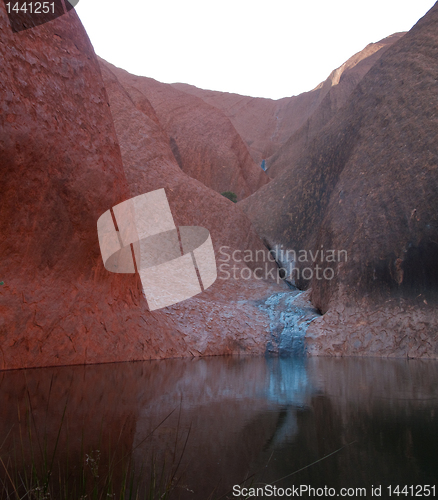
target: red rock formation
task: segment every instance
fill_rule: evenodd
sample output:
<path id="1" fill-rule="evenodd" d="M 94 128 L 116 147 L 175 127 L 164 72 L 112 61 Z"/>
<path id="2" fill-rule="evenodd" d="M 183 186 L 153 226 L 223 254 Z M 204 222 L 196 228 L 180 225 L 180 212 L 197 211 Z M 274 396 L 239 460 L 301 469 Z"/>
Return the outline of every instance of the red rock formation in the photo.
<path id="1" fill-rule="evenodd" d="M 353 56 L 340 67 L 333 71 L 326 81 L 322 83 L 317 87 L 320 91 L 312 112 L 305 122 L 298 129 L 293 131 L 289 138 L 267 161 L 268 172 L 271 177 L 275 177 L 285 169 L 292 168 L 311 141 L 334 116 L 337 112 L 346 102 L 357 85 L 374 64 L 378 61 L 390 46 L 402 37 L 405 33 L 397 33 L 378 42 L 369 44 L 366 48 Z"/>
<path id="2" fill-rule="evenodd" d="M 103 212 L 131 196 L 165 186 L 178 224 L 187 220 L 209 228 L 216 246 L 229 245 L 232 250 L 246 248 L 263 249 L 263 245 L 252 231 L 249 222 L 236 205 L 183 174 L 161 139 L 163 133 L 151 111 L 149 124 L 143 111 L 150 110 L 147 100 L 138 99 L 140 119 L 128 121 L 132 128 L 144 126 L 153 136 L 134 135 L 131 154 L 138 162 L 129 166 L 142 176 L 138 179 L 129 171 L 127 181 L 97 58 L 74 10 L 49 23 L 15 34 L 11 30 L 4 5 L 0 3 L 0 56 L 2 71 L 0 86 L 2 112 L 0 116 L 0 183 L 2 187 L 0 230 L 1 280 L 6 283 L 0 289 L 0 369 L 129 360 L 237 352 L 265 352 L 268 319 L 256 306 L 244 301 L 263 297 L 271 292 L 270 286 L 257 281 L 219 280 L 204 294 L 173 308 L 149 312 L 136 275 L 110 274 L 104 269 L 98 243 L 96 221 Z M 162 172 L 139 171 L 144 158 Z M 121 90 L 134 111 L 135 107 L 125 91 Z"/>
<path id="3" fill-rule="evenodd" d="M 257 98 L 228 93 L 200 89 L 190 85 L 177 83 L 173 84 L 174 88 L 201 98 L 207 103 L 222 111 L 231 121 L 239 134 L 244 140 L 255 162 L 260 165 L 262 159 L 270 157 L 285 143 L 292 133 L 300 127 L 309 116 L 320 92 L 319 90 L 308 92 L 295 96 L 281 99 L 276 101 L 271 99 Z"/>
<path id="4" fill-rule="evenodd" d="M 177 164 L 187 174 L 220 193 L 227 191 L 235 192 L 239 200 L 251 194 L 270 180 L 260 167 L 254 163 L 244 143 L 229 119 L 220 111 L 196 97 L 177 90 L 170 85 L 161 83 L 149 78 L 135 76 L 104 62 L 116 76 L 134 103 L 141 107 L 146 98 L 153 110 L 153 115 L 160 123 Z"/>
<path id="5" fill-rule="evenodd" d="M 287 170 L 241 204 L 252 220 L 260 235 L 272 246 L 280 244 L 291 250 L 308 252 L 307 262 L 294 258 L 297 269 L 313 268 L 312 301 L 325 315 L 311 324 L 309 340 L 313 354 L 340 354 L 438 357 L 436 300 L 438 291 L 437 224 L 438 121 L 434 104 L 436 100 L 436 61 L 438 57 L 438 4 L 410 31 L 389 48 L 353 91 L 347 103 L 310 144 L 294 169 Z M 333 279 L 317 279 L 315 270 L 318 263 L 322 269 L 333 268 Z M 335 262 L 327 262 L 328 249 L 347 252 L 348 257 L 335 255 Z M 323 248 L 326 253 L 323 263 L 313 262 L 309 252 L 315 254 Z M 309 283 L 296 274 L 298 284 L 304 287 Z"/>
<path id="6" fill-rule="evenodd" d="M 98 243 L 96 239 L 96 220 L 107 207 L 129 196 L 106 94 L 93 50 L 74 12 L 31 30 L 16 34 L 11 32 L 3 3 L 0 7 L 1 37 L 0 53 L 2 72 L 0 86 L 2 109 L 0 117 L 0 173 L 2 189 L 2 209 L 0 218 L 2 275 L 5 284 L 1 289 L 0 368 L 11 368 L 97 361 L 104 348 L 106 360 L 120 359 L 117 344 L 126 334 L 129 317 L 124 311 L 133 301 L 128 289 L 135 286 L 135 280 L 129 277 L 108 276 L 100 260 Z M 127 347 L 123 357 L 136 348 Z M 119 335 L 112 335 L 112 330 L 120 330 Z"/>
<path id="7" fill-rule="evenodd" d="M 334 115 L 345 102 L 357 84 L 371 67 L 402 34 L 395 34 L 377 43 L 371 43 L 363 50 L 353 56 L 313 90 L 299 95 L 276 100 L 248 97 L 235 94 L 205 90 L 184 84 L 173 84 L 174 88 L 202 98 L 205 102 L 214 106 L 229 117 L 236 129 L 245 141 L 255 161 L 260 164 L 263 159 L 267 159 L 268 174 L 274 178 L 283 168 L 287 168 L 299 155 L 308 142 Z"/>
<path id="8" fill-rule="evenodd" d="M 166 132 L 162 128 L 148 98 L 131 88 L 129 94 L 126 90 L 126 74 L 101 60 L 102 73 L 109 97 L 116 130 L 119 140 L 126 174 L 133 196 L 156 189 L 165 188 L 177 225 L 200 225 L 210 229 L 219 267 L 227 254 L 237 251 L 237 259 L 241 258 L 246 248 L 255 256 L 257 251 L 262 254 L 266 249 L 252 229 L 248 220 L 237 206 L 200 182 L 186 175 L 179 167 L 172 152 Z M 249 331 L 250 316 L 266 325 L 266 320 L 257 309 L 237 302 L 263 296 L 277 289 L 255 280 L 242 280 L 240 272 L 246 266 L 236 261 L 238 280 L 224 280 L 226 273 L 219 270 L 219 277 L 215 285 L 199 296 L 168 308 L 177 320 L 180 329 L 188 336 L 192 336 L 198 322 L 207 325 L 207 330 L 195 340 L 194 353 L 213 354 L 225 348 L 225 352 L 233 352 L 233 345 L 243 341 L 260 353 L 264 340 L 257 332 L 258 326 L 253 326 L 254 332 Z M 225 347 L 221 332 L 232 332 Z M 274 268 L 265 255 L 267 271 Z M 253 268 L 260 266 L 260 262 L 246 262 Z M 225 263 L 225 270 L 231 271 Z"/>

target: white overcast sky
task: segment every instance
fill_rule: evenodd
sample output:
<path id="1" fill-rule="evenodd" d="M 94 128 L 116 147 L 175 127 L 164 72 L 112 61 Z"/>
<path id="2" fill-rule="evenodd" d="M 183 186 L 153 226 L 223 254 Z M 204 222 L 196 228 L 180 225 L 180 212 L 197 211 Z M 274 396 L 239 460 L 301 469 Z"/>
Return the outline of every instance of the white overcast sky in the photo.
<path id="1" fill-rule="evenodd" d="M 97 54 L 108 61 L 134 74 L 151 77 L 164 83 L 185 82 L 202 88 L 276 99 L 301 93 L 312 89 L 353 54 L 363 49 L 368 43 L 377 41 L 395 32 L 408 31 L 434 4 L 435 0 L 369 0 L 365 2 L 354 0 L 272 0 L 268 1 L 248 0 L 80 0 L 76 9 L 86 29 Z"/>

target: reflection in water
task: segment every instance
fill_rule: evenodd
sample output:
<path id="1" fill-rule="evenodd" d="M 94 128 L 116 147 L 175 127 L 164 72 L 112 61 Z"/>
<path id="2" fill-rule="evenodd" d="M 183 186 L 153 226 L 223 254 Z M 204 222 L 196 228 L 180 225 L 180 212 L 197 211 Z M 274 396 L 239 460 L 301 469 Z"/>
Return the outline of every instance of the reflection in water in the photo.
<path id="1" fill-rule="evenodd" d="M 125 460 L 131 457 L 136 471 L 141 471 L 145 485 L 151 476 L 150 465 L 170 473 L 178 464 L 177 476 L 179 481 L 170 498 L 196 499 L 218 498 L 246 479 L 252 486 L 268 483 L 283 487 L 305 484 L 315 487 L 366 487 L 395 484 L 434 484 L 438 467 L 438 365 L 435 361 L 327 358 L 266 358 L 225 357 L 187 360 L 173 360 L 4 372 L 0 373 L 0 457 L 13 468 L 26 468 L 41 457 L 40 449 L 56 450 L 56 460 L 62 464 L 70 463 L 69 475 L 74 478 L 76 464 L 99 449 L 100 467 L 104 467 L 113 452 Z M 22 444 L 30 430 L 36 441 L 33 448 Z M 8 481 L 3 467 L 0 477 Z"/>

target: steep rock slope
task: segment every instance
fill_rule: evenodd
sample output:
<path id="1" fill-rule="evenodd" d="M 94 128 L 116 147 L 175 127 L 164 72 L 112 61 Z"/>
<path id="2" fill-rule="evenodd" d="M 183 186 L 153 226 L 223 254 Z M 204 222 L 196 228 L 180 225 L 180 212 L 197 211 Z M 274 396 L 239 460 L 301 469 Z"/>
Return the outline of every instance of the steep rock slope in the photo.
<path id="1" fill-rule="evenodd" d="M 0 290 L 0 368 L 13 368 L 129 358 L 143 334 L 132 325 L 129 310 L 134 301 L 129 291 L 137 286 L 131 276 L 110 275 L 104 270 L 97 241 L 96 220 L 107 208 L 129 197 L 129 191 L 123 171 L 119 149 L 98 64 L 90 43 L 75 13 L 71 13 L 34 29 L 15 34 L 11 31 L 4 4 L 0 4 L 1 39 L 0 54 L 2 73 L 0 80 L 1 105 L 0 124 L 0 175 L 2 190 L 0 230 L 1 279 L 6 283 Z M 128 329 L 132 346 L 116 346 L 127 334 Z"/>
<path id="2" fill-rule="evenodd" d="M 334 117 L 336 113 L 346 102 L 357 85 L 374 64 L 379 60 L 390 46 L 402 37 L 405 33 L 397 33 L 378 42 L 369 44 L 366 48 L 353 56 L 340 67 L 333 71 L 326 81 L 320 84 L 320 92 L 313 112 L 298 130 L 294 131 L 291 136 L 266 162 L 269 176 L 274 177 L 286 169 L 293 168 L 295 163 L 308 146 L 313 137 Z"/>
<path id="3" fill-rule="evenodd" d="M 311 91 L 299 95 L 276 100 L 248 97 L 229 93 L 205 90 L 187 84 L 175 83 L 173 87 L 201 98 L 207 103 L 222 111 L 231 121 L 247 145 L 255 161 L 260 165 L 262 159 L 267 159 L 268 173 L 271 177 L 275 177 L 284 164 L 289 165 L 292 154 L 296 154 L 296 140 L 289 140 L 297 132 L 308 141 L 334 114 L 345 102 L 356 85 L 371 67 L 402 34 L 395 34 L 376 43 L 371 43 L 364 49 L 353 56 L 340 67 L 333 71 L 327 79 Z"/>
<path id="4" fill-rule="evenodd" d="M 104 269 L 98 243 L 96 221 L 102 213 L 123 200 L 163 185 L 153 181 L 153 175 L 140 180 L 130 177 L 127 182 L 107 96 L 97 59 L 86 34 L 74 10 L 56 20 L 20 33 L 12 33 L 4 6 L 0 3 L 0 63 L 3 71 L 0 80 L 0 181 L 2 188 L 2 202 L 0 208 L 0 253 L 1 257 L 0 316 L 0 369 L 103 362 L 237 352 L 265 352 L 269 319 L 248 299 L 248 295 L 261 298 L 271 293 L 270 285 L 249 278 L 247 282 L 218 280 L 207 292 L 177 307 L 149 312 L 137 275 L 113 274 Z M 155 117 L 151 114 L 151 136 L 138 134 L 137 139 L 145 145 L 139 155 L 162 156 L 164 164 L 159 165 L 169 180 L 165 185 L 178 223 L 188 222 L 205 226 L 210 230 L 216 245 L 228 245 L 232 251 L 246 247 L 263 250 L 263 245 L 251 230 L 250 223 L 235 205 L 187 176 L 176 166 L 172 154 L 161 145 L 161 130 L 153 128 Z M 129 122 L 131 127 L 140 126 L 145 115 L 141 112 L 141 120 Z M 172 198 L 173 186 L 180 191 Z"/>
<path id="5" fill-rule="evenodd" d="M 200 182 L 191 178 L 180 169 L 171 150 L 166 132 L 162 128 L 148 99 L 140 93 L 133 93 L 133 99 L 117 78 L 118 72 L 114 67 L 101 61 L 102 76 L 108 93 L 115 126 L 120 145 L 126 175 L 132 197 L 154 189 L 164 188 L 173 209 L 176 225 L 205 225 L 209 227 L 218 253 L 220 249 L 218 243 L 239 249 L 250 248 L 265 249 L 251 227 L 248 219 L 237 206 Z"/>
<path id="6" fill-rule="evenodd" d="M 243 96 L 236 94 L 205 90 L 186 84 L 177 83 L 171 85 L 176 89 L 201 98 L 207 103 L 222 111 L 231 121 L 238 132 L 245 142 L 255 162 L 260 165 L 262 160 L 271 156 L 285 143 L 292 133 L 300 127 L 310 115 L 321 93 L 320 89 L 294 96 L 276 100 Z"/>
<path id="7" fill-rule="evenodd" d="M 438 357 L 436 298 L 438 286 L 438 223 L 437 219 L 438 199 L 438 118 L 437 111 L 438 5 L 435 5 L 413 29 L 390 48 L 359 83 L 345 106 L 311 143 L 293 170 L 286 170 L 267 186 L 241 204 L 269 246 L 284 245 L 277 248 L 278 259 L 295 269 L 293 277 L 303 287 L 312 284 L 312 302 L 326 315 L 312 323 L 310 341 L 312 352 L 334 354 L 379 354 L 384 355 Z M 326 268 L 326 279 L 320 277 Z"/>
<path id="8" fill-rule="evenodd" d="M 167 140 L 176 161 L 182 171 L 218 192 L 233 191 L 240 200 L 255 192 L 270 180 L 259 166 L 254 163 L 246 146 L 229 119 L 219 110 L 198 98 L 175 89 L 170 85 L 161 83 L 149 78 L 132 75 L 127 72 L 101 60 L 102 64 L 107 65 L 116 76 L 133 102 L 142 102 L 146 99 L 152 108 L 154 114 L 168 138 Z"/>

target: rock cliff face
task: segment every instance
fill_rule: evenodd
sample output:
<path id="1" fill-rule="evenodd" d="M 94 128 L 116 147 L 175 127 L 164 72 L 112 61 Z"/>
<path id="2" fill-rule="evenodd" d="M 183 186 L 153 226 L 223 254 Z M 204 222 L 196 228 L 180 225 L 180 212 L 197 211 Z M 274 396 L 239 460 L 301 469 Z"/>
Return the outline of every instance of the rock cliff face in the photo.
<path id="1" fill-rule="evenodd" d="M 120 145 L 126 175 L 132 196 L 164 187 L 172 208 L 176 225 L 204 225 L 209 228 L 217 253 L 220 254 L 220 247 L 225 246 L 242 251 L 247 248 L 262 251 L 266 249 L 252 229 L 248 219 L 237 206 L 199 181 L 191 178 L 182 171 L 174 156 L 166 134 L 148 98 L 143 94 L 132 89 L 128 92 L 116 75 L 120 76 L 120 70 L 101 60 L 103 80 L 108 93 L 115 126 Z"/>
<path id="2" fill-rule="evenodd" d="M 263 250 L 263 245 L 251 229 L 250 223 L 237 206 L 183 173 L 177 164 L 148 101 L 131 88 L 132 99 L 122 87 L 120 101 L 112 99 L 115 108 L 125 101 L 140 118 L 123 116 L 116 122 L 131 127 L 133 142 L 124 144 L 123 153 L 129 164 L 125 175 L 112 117 L 97 58 L 74 10 L 49 23 L 18 33 L 12 33 L 3 2 L 0 6 L 0 63 L 3 71 L 0 80 L 0 183 L 2 187 L 0 223 L 1 286 L 0 291 L 0 369 L 101 362 L 239 352 L 265 352 L 268 319 L 253 302 L 270 294 L 272 286 L 255 280 L 218 280 L 206 293 L 171 308 L 149 312 L 136 275 L 111 274 L 104 269 L 98 243 L 96 222 L 100 215 L 114 205 L 137 194 L 165 186 L 177 224 L 191 223 L 209 228 L 217 249 L 224 245 L 231 251 L 249 248 Z M 252 191 L 240 180 L 242 187 L 241 197 Z M 156 171 L 141 170 L 143 163 Z M 240 269 L 249 269 L 241 262 Z M 107 78 L 111 96 L 111 81 Z"/>
<path id="3" fill-rule="evenodd" d="M 363 50 L 353 56 L 340 67 L 333 71 L 330 76 L 313 90 L 299 95 L 276 100 L 249 97 L 228 93 L 205 90 L 186 84 L 173 84 L 174 88 L 201 98 L 207 103 L 222 111 L 231 121 L 247 145 L 255 161 L 260 165 L 262 159 L 267 159 L 269 177 L 274 177 L 284 168 L 288 168 L 299 155 L 310 140 L 334 115 L 339 108 L 344 104 L 354 88 L 372 66 L 394 42 L 404 34 L 399 33 L 386 38 L 377 43 L 371 43 Z"/>
<path id="4" fill-rule="evenodd" d="M 0 115 L 0 174 L 2 190 L 0 225 L 1 278 L 6 283 L 0 290 L 0 369 L 52 364 L 77 363 L 98 359 L 103 349 L 107 351 L 105 358 L 112 361 L 120 357 L 116 343 L 122 338 L 109 332 L 120 329 L 123 337 L 130 322 L 126 310 L 133 301 L 128 288 L 136 286 L 133 278 L 107 275 L 99 258 L 99 249 L 96 237 L 96 219 L 107 207 L 128 197 L 129 191 L 122 167 L 120 153 L 99 68 L 91 46 L 74 12 L 31 30 L 15 34 L 10 29 L 4 5 L 0 4 L 1 37 L 0 52 L 2 72 L 0 87 L 2 111 Z M 136 348 L 127 346 L 124 355 L 131 350 Z"/>
<path id="5" fill-rule="evenodd" d="M 296 96 L 284 98 L 276 101 L 270 99 L 256 98 L 228 93 L 205 90 L 189 85 L 178 83 L 171 85 L 176 89 L 197 97 L 221 111 L 230 119 L 237 131 L 244 140 L 255 162 L 260 165 L 262 160 L 271 156 L 285 143 L 292 133 L 300 127 L 310 115 L 320 93 L 319 89 Z"/>
<path id="6" fill-rule="evenodd" d="M 284 171 L 269 184 L 241 204 L 261 235 L 271 246 L 284 245 L 277 253 L 279 260 L 295 265 L 294 278 L 301 287 L 312 286 L 312 301 L 325 315 L 310 325 L 308 338 L 312 352 L 318 354 L 378 354 L 382 355 L 438 357 L 436 300 L 438 288 L 438 224 L 437 220 L 438 152 L 438 119 L 436 110 L 437 84 L 436 62 L 438 55 L 438 4 L 411 30 L 388 49 L 357 86 L 345 105 L 311 142 L 294 168 Z"/>
<path id="7" fill-rule="evenodd" d="M 147 113 L 151 112 L 158 121 L 174 158 L 182 171 L 201 182 L 206 186 L 220 193 L 227 191 L 234 192 L 240 200 L 253 193 L 269 181 L 268 176 L 252 159 L 246 146 L 231 122 L 221 111 L 205 102 L 201 99 L 149 78 L 132 75 L 101 60 L 102 65 L 106 65 L 117 78 L 132 101 L 141 109 L 145 100 L 149 103 Z"/>
<path id="8" fill-rule="evenodd" d="M 390 46 L 402 37 L 405 33 L 397 33 L 378 42 L 369 44 L 365 49 L 353 56 L 340 67 L 333 71 L 326 81 L 320 84 L 315 90 L 319 90 L 317 99 L 312 112 L 302 125 L 292 133 L 288 139 L 267 161 L 268 173 L 273 178 L 283 171 L 294 166 L 296 162 L 306 149 L 312 140 L 335 115 L 340 108 L 344 105 L 357 85 L 371 68 L 383 55 Z"/>
<path id="9" fill-rule="evenodd" d="M 117 134 L 119 139 L 126 176 L 133 196 L 156 189 L 165 188 L 174 217 L 176 225 L 198 225 L 206 227 L 210 231 L 217 257 L 219 269 L 217 282 L 200 296 L 167 308 L 168 312 L 177 322 L 186 339 L 193 338 L 195 342 L 191 351 L 193 355 L 235 352 L 240 350 L 239 345 L 247 344 L 248 352 L 264 352 L 267 340 L 268 318 L 255 306 L 258 300 L 277 290 L 285 290 L 284 285 L 249 279 L 248 266 L 253 269 L 262 265 L 265 271 L 276 270 L 276 265 L 268 259 L 266 248 L 251 227 L 249 220 L 237 206 L 199 181 L 188 176 L 179 167 L 168 140 L 168 136 L 146 94 L 150 91 L 147 86 L 143 90 L 145 94 L 126 83 L 130 81 L 130 75 L 101 60 L 102 75 L 108 93 Z M 224 332 L 233 332 L 224 345 L 220 346 Z M 240 262 L 246 250 L 252 258 L 250 262 Z M 231 265 L 236 265 L 236 274 L 231 269 Z M 199 325 L 204 325 L 204 331 L 199 331 Z M 235 251 L 236 259 L 231 257 Z"/>

